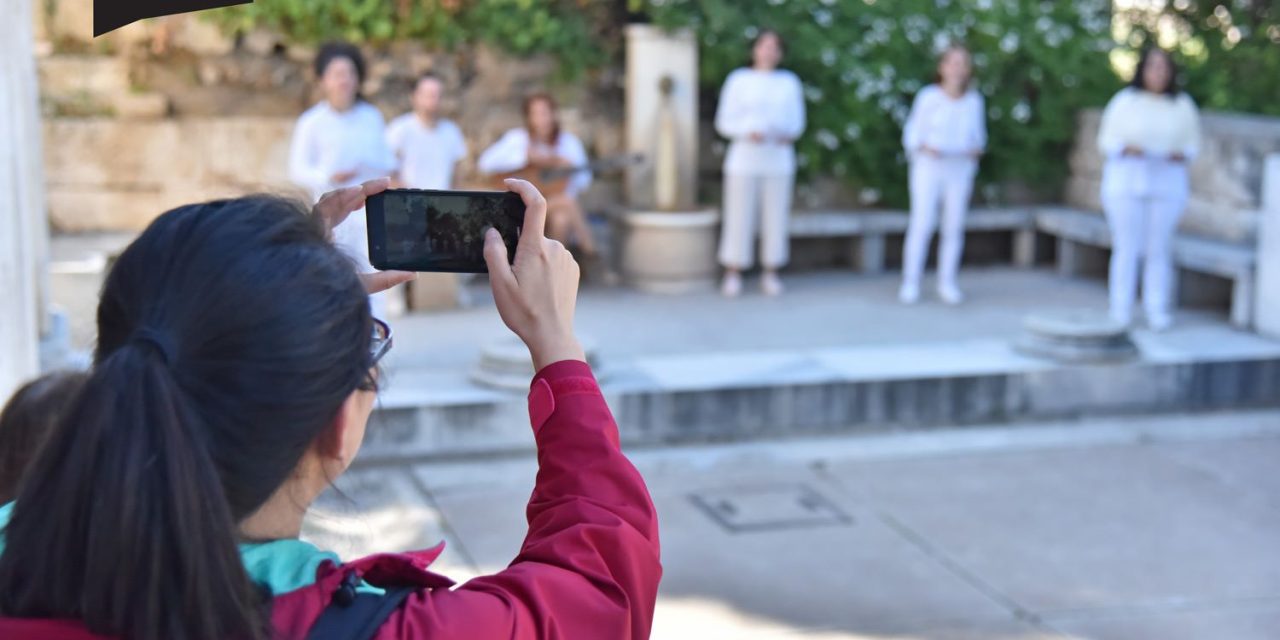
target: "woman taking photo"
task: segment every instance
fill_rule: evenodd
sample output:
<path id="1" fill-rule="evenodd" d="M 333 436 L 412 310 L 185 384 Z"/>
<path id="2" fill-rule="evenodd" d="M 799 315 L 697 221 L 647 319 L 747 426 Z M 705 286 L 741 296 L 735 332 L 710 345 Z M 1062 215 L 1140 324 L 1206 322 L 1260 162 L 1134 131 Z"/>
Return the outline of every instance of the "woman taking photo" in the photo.
<path id="1" fill-rule="evenodd" d="M 547 93 L 536 93 L 526 97 L 523 103 L 524 126 L 509 130 L 495 143 L 483 152 L 477 162 L 478 171 L 488 174 L 505 174 L 542 169 L 568 169 L 585 167 L 589 162 L 585 147 L 577 136 L 562 129 L 555 100 Z M 546 190 L 549 210 L 548 236 L 580 250 L 585 258 L 593 260 L 598 256 L 595 242 L 577 197 L 591 185 L 592 177 L 590 170 L 581 169 L 568 174 L 566 179 L 541 187 Z"/>
<path id="2" fill-rule="evenodd" d="M 946 304 L 959 304 L 964 298 L 956 280 L 964 246 L 965 221 L 979 160 L 987 143 L 984 100 L 972 86 L 971 54 L 964 46 L 952 45 L 943 52 L 938 62 L 936 82 L 923 88 L 916 96 L 904 128 L 903 141 L 909 160 L 910 217 L 903 250 L 904 273 L 899 298 L 905 305 L 919 301 L 921 280 L 941 205 L 942 223 L 938 260 L 938 295 Z"/>
<path id="3" fill-rule="evenodd" d="M 121 255 L 105 281 L 98 313 L 99 340 L 92 370 L 65 417 L 47 440 L 14 501 L 0 510 L 4 546 L 0 554 L 0 637 L 79 640 L 253 640 L 335 637 L 369 601 L 379 607 L 368 636 L 381 640 L 648 638 L 660 572 L 655 512 L 642 479 L 619 450 L 617 429 L 572 329 L 579 269 L 560 243 L 544 239 L 545 201 L 530 184 L 512 180 L 508 186 L 523 197 L 528 212 L 512 265 L 496 230 L 487 235 L 485 253 L 497 308 L 504 321 L 527 345 L 537 370 L 528 400 L 540 467 L 527 511 L 529 528 L 520 552 L 506 570 L 459 585 L 426 569 L 441 548 L 346 561 L 297 539 L 307 506 L 352 463 L 363 439 L 378 385 L 378 361 L 392 345 L 390 329 L 370 316 L 365 294 L 404 281 L 409 274 L 377 273 L 357 277 L 346 258 L 328 242 L 323 224 L 290 201 L 260 195 L 180 207 L 161 215 Z M 332 226 L 363 205 L 365 196 L 387 187 L 384 179 L 325 196 L 316 209 Z"/>
<path id="4" fill-rule="evenodd" d="M 793 145 L 805 128 L 805 105 L 802 85 L 795 73 L 777 68 L 784 53 L 784 43 L 777 32 L 763 29 L 752 42 L 750 67 L 737 69 L 729 74 L 722 89 L 715 119 L 716 130 L 730 141 L 724 164 L 724 205 L 719 260 L 725 271 L 721 289 L 724 296 L 735 297 L 742 292 L 742 272 L 752 267 L 757 222 L 760 218 L 761 235 L 762 291 L 767 295 L 780 295 L 784 290 L 777 273 L 789 260 L 788 220 L 791 207 L 796 163 Z"/>
<path id="5" fill-rule="evenodd" d="M 385 122 L 381 112 L 360 95 L 360 87 L 364 80 L 365 62 L 358 48 L 346 43 L 329 43 L 321 47 L 314 62 L 314 69 L 322 96 L 321 100 L 301 115 L 294 129 L 290 147 L 289 174 L 293 181 L 306 189 L 314 200 L 331 190 L 360 184 L 365 181 L 390 175 L 396 170 L 396 159 L 386 143 Z M 364 212 L 360 210 L 333 231 L 335 243 L 353 258 L 364 272 L 373 271 L 368 259 L 367 231 Z M 380 293 L 371 298 L 375 316 L 385 317 L 386 295 Z"/>
<path id="6" fill-rule="evenodd" d="M 1142 52 L 1131 83 L 1110 100 L 1102 115 L 1098 143 L 1105 160 L 1100 197 L 1112 232 L 1112 250 L 1109 273 L 1110 311 L 1113 320 L 1130 326 L 1138 279 L 1138 263 L 1142 260 L 1142 289 L 1147 325 L 1156 330 L 1165 330 L 1173 324 L 1171 295 L 1173 290 L 1172 240 L 1189 195 L 1187 164 L 1196 156 L 1199 146 L 1199 115 L 1192 98 L 1178 89 L 1176 65 L 1165 51 L 1153 48 Z"/>

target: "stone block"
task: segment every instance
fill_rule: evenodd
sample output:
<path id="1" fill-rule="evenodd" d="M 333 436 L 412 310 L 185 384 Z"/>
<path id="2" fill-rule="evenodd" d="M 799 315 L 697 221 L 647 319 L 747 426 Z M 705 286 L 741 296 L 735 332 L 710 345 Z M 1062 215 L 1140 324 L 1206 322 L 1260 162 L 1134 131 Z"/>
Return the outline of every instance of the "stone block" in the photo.
<path id="1" fill-rule="evenodd" d="M 419 273 L 416 279 L 407 285 L 408 304 L 410 311 L 437 311 L 457 308 L 459 299 L 459 274 L 445 273 Z"/>
<path id="2" fill-rule="evenodd" d="M 240 43 L 242 48 L 250 53 L 260 56 L 266 56 L 272 54 L 277 46 L 281 41 L 280 35 L 271 30 L 263 28 L 257 28 L 245 34 L 241 39 Z"/>
<path id="3" fill-rule="evenodd" d="M 198 55 L 219 56 L 231 53 L 235 46 L 234 39 L 226 34 L 218 27 L 194 14 L 181 14 L 167 17 L 172 28 L 172 45 L 176 48 L 187 50 Z"/>
<path id="4" fill-rule="evenodd" d="M 149 120 L 160 119 L 169 115 L 170 109 L 170 100 L 166 95 L 158 93 L 124 93 L 117 96 L 113 103 L 116 116 L 123 119 Z"/>
<path id="5" fill-rule="evenodd" d="M 94 0 L 57 0 L 53 3 L 52 10 L 46 28 L 47 36 L 56 41 L 67 40 L 84 43 L 90 43 L 93 39 L 93 8 Z"/>
<path id="6" fill-rule="evenodd" d="M 112 56 L 60 55 L 39 58 L 37 67 L 41 96 L 56 101 L 87 98 L 109 104 L 119 95 L 129 91 L 128 69 L 125 59 Z"/>

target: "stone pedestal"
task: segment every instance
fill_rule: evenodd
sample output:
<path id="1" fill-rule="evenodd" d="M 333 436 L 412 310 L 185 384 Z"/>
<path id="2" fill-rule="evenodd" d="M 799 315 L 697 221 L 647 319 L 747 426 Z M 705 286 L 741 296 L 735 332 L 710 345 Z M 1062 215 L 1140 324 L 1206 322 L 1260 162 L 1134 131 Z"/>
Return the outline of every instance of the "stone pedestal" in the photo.
<path id="1" fill-rule="evenodd" d="M 677 294 L 713 288 L 718 270 L 717 253 L 719 213 L 713 210 L 680 212 L 634 211 L 619 216 L 615 219 L 618 251 L 624 284 L 652 293 Z"/>
<path id="2" fill-rule="evenodd" d="M 47 305 L 45 298 L 48 233 L 45 215 L 41 134 L 33 43 L 33 0 L 0 0 L 0 12 L 8 17 L 9 30 L 0 41 L 0 138 L 7 149 L 0 157 L 0 288 L 6 303 L 0 318 L 0 402 L 5 401 L 15 388 L 39 372 L 39 339 Z"/>
<path id="3" fill-rule="evenodd" d="M 1015 343 L 1015 348 L 1023 354 L 1068 363 L 1105 363 L 1129 360 L 1138 356 L 1138 350 L 1130 338 L 1126 327 L 1101 313 L 1090 311 L 1072 311 L 1068 312 L 1038 314 L 1030 316 L 1024 321 L 1024 332 Z"/>
<path id="4" fill-rule="evenodd" d="M 1257 271 L 1255 297 L 1255 326 L 1260 333 L 1273 337 L 1280 337 L 1280 154 L 1271 154 L 1266 158 L 1263 180 L 1260 219 L 1258 234 Z"/>
<path id="5" fill-rule="evenodd" d="M 451 273 L 419 273 L 416 279 L 407 285 L 407 298 L 409 311 L 435 311 L 459 308 L 460 275 Z"/>
<path id="6" fill-rule="evenodd" d="M 687 30 L 668 33 L 649 25 L 634 24 L 626 28 L 626 152 L 643 155 L 648 161 L 626 169 L 626 196 L 630 205 L 647 208 L 656 206 L 654 159 L 657 154 L 663 95 L 659 85 L 665 77 L 670 80 L 669 106 L 675 133 L 675 161 L 677 165 L 676 206 L 680 208 L 692 207 L 696 199 L 698 116 L 698 69 L 697 42 L 692 32 Z"/>

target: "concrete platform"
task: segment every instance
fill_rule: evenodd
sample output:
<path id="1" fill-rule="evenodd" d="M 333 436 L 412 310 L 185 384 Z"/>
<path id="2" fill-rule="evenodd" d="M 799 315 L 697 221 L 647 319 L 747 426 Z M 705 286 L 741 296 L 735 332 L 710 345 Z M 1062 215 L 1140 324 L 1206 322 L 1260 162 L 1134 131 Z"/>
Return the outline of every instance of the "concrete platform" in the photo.
<path id="1" fill-rule="evenodd" d="M 1280 496 L 1274 462 L 1280 454 L 1280 410 L 972 426 L 898 434 L 631 450 L 628 454 L 649 483 L 662 525 L 664 575 L 653 636 L 657 640 L 690 640 L 702 638 L 860 640 L 914 639 L 1085 640 L 1271 640 L 1280 628 L 1280 555 L 1273 541 L 1280 522 Z M 308 522 L 308 536 L 346 556 L 448 542 L 438 568 L 459 580 L 502 570 L 518 550 L 526 528 L 524 510 L 537 466 L 532 454 L 499 459 L 442 461 L 386 466 L 368 460 L 338 483 L 346 497 L 327 496 Z M 733 501 L 756 527 L 732 527 L 699 504 L 708 495 Z M 844 518 L 796 518 L 795 495 L 826 505 Z"/>
<path id="2" fill-rule="evenodd" d="M 1223 315 L 1185 310 L 1176 328 L 1166 333 L 1134 332 L 1141 356 L 1132 362 L 1100 365 L 1066 365 L 1019 354 L 1013 346 L 1029 313 L 1105 307 L 1105 287 L 1097 281 L 1063 278 L 1048 272 L 1006 269 L 968 270 L 964 278 L 969 301 L 958 308 L 930 302 L 908 307 L 895 302 L 896 277 L 824 273 L 791 276 L 787 295 L 774 299 L 752 294 L 729 301 L 713 294 L 660 298 L 622 290 L 588 290 L 579 303 L 579 327 L 598 347 L 603 386 L 628 443 L 646 445 L 781 438 L 812 434 L 885 432 L 981 423 L 1030 421 L 1082 416 L 1191 411 L 1280 404 L 1280 343 L 1231 328 Z M 396 346 L 388 360 L 386 388 L 365 449 L 369 457 L 430 457 L 511 452 L 531 447 L 523 395 L 480 387 L 465 377 L 484 343 L 506 334 L 497 316 L 476 288 L 477 308 L 396 320 Z"/>

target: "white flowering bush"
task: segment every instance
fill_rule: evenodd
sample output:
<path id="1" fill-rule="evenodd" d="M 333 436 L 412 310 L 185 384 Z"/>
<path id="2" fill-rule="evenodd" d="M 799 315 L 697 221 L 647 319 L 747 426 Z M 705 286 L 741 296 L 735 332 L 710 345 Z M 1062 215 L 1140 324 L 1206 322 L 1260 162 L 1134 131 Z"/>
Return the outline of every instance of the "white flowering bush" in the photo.
<path id="1" fill-rule="evenodd" d="M 748 62 L 750 41 L 762 27 L 779 31 L 788 45 L 784 65 L 796 72 L 805 84 L 809 125 L 798 145 L 803 176 L 830 175 L 845 181 L 865 201 L 875 199 L 877 204 L 900 205 L 906 202 L 906 168 L 900 132 L 916 91 L 933 80 L 938 52 L 953 40 L 965 43 L 973 52 L 976 86 L 986 99 L 990 143 L 979 178 L 988 199 L 1001 200 L 1001 186 L 1019 182 L 1045 198 L 1055 196 L 1067 171 L 1067 152 L 1075 132 L 1075 114 L 1080 107 L 1102 105 L 1119 84 L 1107 60 L 1114 43 L 1110 35 L 1110 3 L 1106 0 L 1044 1 L 1038 0 L 648 0 L 637 3 L 658 26 L 694 28 L 701 45 L 701 73 L 707 98 L 714 100 L 721 82 L 731 70 Z"/>

